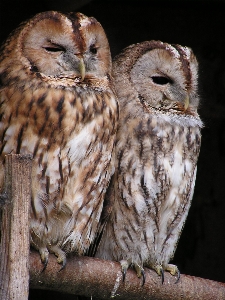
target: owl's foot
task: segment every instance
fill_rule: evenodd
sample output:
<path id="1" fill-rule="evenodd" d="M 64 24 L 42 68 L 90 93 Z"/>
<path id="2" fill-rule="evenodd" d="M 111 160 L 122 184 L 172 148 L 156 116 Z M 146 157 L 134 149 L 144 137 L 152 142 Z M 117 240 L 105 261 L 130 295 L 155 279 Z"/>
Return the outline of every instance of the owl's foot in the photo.
<path id="1" fill-rule="evenodd" d="M 164 282 L 164 270 L 162 266 L 160 265 L 154 265 L 156 266 L 151 266 L 152 269 L 155 270 L 158 275 L 161 276 L 162 285 Z"/>
<path id="2" fill-rule="evenodd" d="M 145 281 L 145 274 L 144 270 L 141 266 L 136 263 L 131 263 L 131 261 L 129 260 L 122 260 L 120 261 L 121 267 L 121 268 L 123 276 L 123 281 L 125 281 L 126 274 L 127 270 L 131 264 L 134 268 L 135 268 L 137 276 L 138 276 L 138 278 L 142 277 L 143 279 L 142 285 L 144 285 Z"/>
<path id="3" fill-rule="evenodd" d="M 165 268 L 165 270 L 169 272 L 171 275 L 176 276 L 177 276 L 177 278 L 175 282 L 175 284 L 179 282 L 180 278 L 180 272 L 176 265 L 170 264 L 168 264 Z"/>
<path id="4" fill-rule="evenodd" d="M 53 253 L 57 258 L 57 262 L 60 264 L 62 264 L 61 269 L 60 267 L 59 273 L 63 268 L 64 270 L 64 268 L 66 264 L 66 255 L 65 253 L 59 246 L 55 245 L 48 245 L 48 248 L 49 252 Z"/>
<path id="5" fill-rule="evenodd" d="M 161 276 L 162 282 L 163 285 L 164 281 L 164 271 L 168 271 L 171 275 L 176 276 L 177 274 L 177 281 L 176 279 L 175 284 L 178 283 L 178 282 L 180 278 L 180 272 L 177 267 L 176 265 L 169 264 L 164 267 L 164 268 L 160 265 L 151 266 L 151 268 L 155 270 L 158 275 Z"/>
<path id="6" fill-rule="evenodd" d="M 123 281 L 125 281 L 126 274 L 128 267 L 129 269 L 130 264 L 131 263 L 126 260 L 121 260 L 120 262 L 122 274 L 123 274 Z"/>
<path id="7" fill-rule="evenodd" d="M 44 264 L 44 266 L 42 270 L 42 273 L 46 268 L 48 263 L 49 253 L 49 252 L 46 247 L 44 248 L 40 248 L 39 251 L 42 263 Z"/>
<path id="8" fill-rule="evenodd" d="M 142 285 L 146 284 L 145 283 L 145 272 L 143 268 L 144 267 L 142 267 L 139 265 L 135 263 L 133 263 L 133 265 L 136 271 L 138 278 L 142 277 L 143 278 Z"/>

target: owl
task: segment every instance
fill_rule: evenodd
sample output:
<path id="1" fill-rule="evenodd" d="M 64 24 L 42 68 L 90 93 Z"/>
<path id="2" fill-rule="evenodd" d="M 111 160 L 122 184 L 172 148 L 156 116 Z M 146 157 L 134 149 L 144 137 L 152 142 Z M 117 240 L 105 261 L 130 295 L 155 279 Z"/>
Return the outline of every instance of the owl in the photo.
<path id="1" fill-rule="evenodd" d="M 138 276 L 145 278 L 143 266 L 154 269 L 164 282 L 164 271 L 168 271 L 179 280 L 180 274 L 177 266 L 169 263 L 173 256 L 190 207 L 194 189 L 196 176 L 196 166 L 200 149 L 202 123 L 197 112 L 199 101 L 197 81 L 198 77 L 198 64 L 195 56 L 190 48 L 177 45 L 172 45 L 158 41 L 147 41 L 142 43 L 129 46 L 118 55 L 113 63 L 113 74 L 120 107 L 120 113 L 118 129 L 115 147 L 116 154 L 115 171 L 107 192 L 105 206 L 101 219 L 101 238 L 95 256 L 103 259 L 120 261 L 124 279 L 128 266 L 133 266 Z"/>
<path id="2" fill-rule="evenodd" d="M 1 49 L 0 68 L 0 177 L 1 189 L 4 183 L 3 174 L 6 153 L 33 154 L 31 212 L 30 223 L 31 245 L 39 251 L 42 262 L 47 265 L 49 252 L 55 254 L 58 262 L 64 267 L 66 263 L 66 254 L 72 252 L 77 255 L 82 255 L 86 253 L 94 237 L 102 210 L 104 196 L 113 170 L 112 159 L 118 115 L 118 105 L 111 77 L 112 61 L 108 41 L 103 28 L 95 18 L 86 16 L 80 13 L 63 14 L 55 11 L 49 11 L 38 14 L 22 25 L 10 35 Z"/>

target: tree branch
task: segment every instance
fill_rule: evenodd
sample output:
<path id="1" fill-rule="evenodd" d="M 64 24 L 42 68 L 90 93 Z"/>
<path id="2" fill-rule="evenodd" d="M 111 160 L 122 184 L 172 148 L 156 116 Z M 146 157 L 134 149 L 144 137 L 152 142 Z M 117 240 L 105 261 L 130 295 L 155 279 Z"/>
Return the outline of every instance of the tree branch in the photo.
<path id="1" fill-rule="evenodd" d="M 86 257 L 74 257 L 68 258 L 66 268 L 59 272 L 60 266 L 53 255 L 50 255 L 48 265 L 45 271 L 42 272 L 43 266 L 40 260 L 39 253 L 32 251 L 30 257 L 30 288 L 53 290 L 71 294 L 97 297 L 95 298 L 108 299 L 113 296 L 117 299 L 135 299 L 142 300 L 140 299 L 163 300 L 167 299 L 176 300 L 194 300 L 198 299 L 211 300 L 220 300 L 225 299 L 225 284 L 187 275 L 181 275 L 179 283 L 175 284 L 175 278 L 166 272 L 165 277 L 165 281 L 163 285 L 159 276 L 153 270 L 145 269 L 146 275 L 146 282 L 142 287 L 142 280 L 137 278 L 136 273 L 131 269 L 128 270 L 126 277 L 125 282 L 122 281 L 122 277 L 120 264 L 116 262 L 100 260 L 101 259 Z"/>

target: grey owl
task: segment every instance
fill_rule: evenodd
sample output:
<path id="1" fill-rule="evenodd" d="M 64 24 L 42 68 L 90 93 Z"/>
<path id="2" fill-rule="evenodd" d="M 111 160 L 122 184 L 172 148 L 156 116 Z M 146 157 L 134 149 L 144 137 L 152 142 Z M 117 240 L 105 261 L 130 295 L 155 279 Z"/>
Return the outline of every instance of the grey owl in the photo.
<path id="1" fill-rule="evenodd" d="M 49 252 L 54 253 L 58 258 L 58 262 L 64 266 L 66 262 L 66 254 L 72 252 L 78 255 L 86 254 L 94 237 L 102 210 L 104 195 L 113 171 L 112 158 L 118 114 L 118 105 L 113 88 L 111 76 L 112 63 L 108 40 L 102 27 L 95 18 L 86 16 L 80 13 L 63 14 L 55 11 L 51 11 L 38 14 L 23 24 L 10 35 L 1 49 L 0 66 L 0 183 L 3 187 L 3 170 L 6 153 L 33 154 L 32 183 L 31 216 L 30 225 L 31 243 L 40 253 L 42 262 L 47 265 Z"/>
<path id="2" fill-rule="evenodd" d="M 171 45 L 157 41 L 146 41 L 126 48 L 115 59 L 113 66 L 113 74 L 120 107 L 119 125 L 116 142 L 116 156 L 115 173 L 110 184 L 101 221 L 104 228 L 97 251 L 96 256 L 103 259 L 120 261 L 124 278 L 128 267 L 132 265 L 136 270 L 138 277 L 143 276 L 144 281 L 144 266 L 155 270 L 164 279 L 164 271 L 168 271 L 179 279 L 180 274 L 177 266 L 169 263 L 173 256 L 190 207 L 194 189 L 196 176 L 196 166 L 200 149 L 202 123 L 197 112 L 199 101 L 197 80 L 198 76 L 198 63 L 191 49 L 177 45 Z M 108 216 L 108 221 L 105 226 L 104 222 Z"/>

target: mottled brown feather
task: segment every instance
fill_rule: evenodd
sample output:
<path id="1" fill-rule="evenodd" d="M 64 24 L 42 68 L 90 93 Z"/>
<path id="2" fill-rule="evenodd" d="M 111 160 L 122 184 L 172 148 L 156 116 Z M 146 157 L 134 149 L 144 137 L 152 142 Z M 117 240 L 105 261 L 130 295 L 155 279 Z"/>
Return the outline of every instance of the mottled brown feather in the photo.
<path id="1" fill-rule="evenodd" d="M 1 84 L 0 95 L 0 161 L 1 165 L 0 180 L 0 186 L 3 187 L 3 177 L 4 155 L 10 153 L 33 154 L 32 183 L 31 216 L 30 228 L 31 232 L 31 244 L 39 251 L 43 262 L 47 263 L 49 250 L 58 256 L 58 262 L 65 265 L 65 253 L 72 252 L 81 255 L 85 254 L 94 238 L 103 205 L 104 195 L 113 171 L 112 157 L 118 116 L 118 106 L 111 78 L 111 57 L 108 42 L 102 26 L 93 18 L 89 18 L 80 13 L 66 14 L 50 11 L 41 13 L 24 23 L 10 35 L 1 49 L 0 62 L 0 80 Z M 94 42 L 97 46 L 96 54 L 91 48 Z M 81 66 L 85 71 L 85 77 L 81 79 Z"/>

